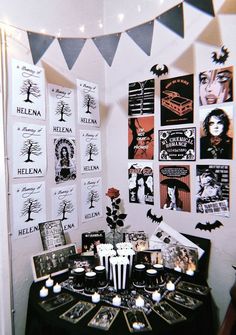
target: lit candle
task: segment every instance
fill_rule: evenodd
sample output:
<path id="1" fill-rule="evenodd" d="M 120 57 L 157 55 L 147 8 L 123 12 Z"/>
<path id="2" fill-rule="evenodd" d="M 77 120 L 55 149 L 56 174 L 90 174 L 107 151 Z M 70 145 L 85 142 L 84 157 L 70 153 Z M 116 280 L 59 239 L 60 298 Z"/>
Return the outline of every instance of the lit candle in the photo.
<path id="1" fill-rule="evenodd" d="M 161 294 L 157 291 L 154 291 L 152 294 L 152 299 L 157 302 L 159 302 L 161 298 Z"/>
<path id="2" fill-rule="evenodd" d="M 170 291 L 174 291 L 175 289 L 175 284 L 170 281 L 169 281 L 166 286 L 167 290 Z"/>
<path id="3" fill-rule="evenodd" d="M 144 305 L 144 299 L 140 296 L 136 299 L 135 303 L 136 307 L 143 307 Z"/>
<path id="4" fill-rule="evenodd" d="M 40 291 L 40 297 L 46 297 L 48 294 L 48 290 L 49 289 L 45 288 L 45 286 L 43 286 Z"/>
<path id="5" fill-rule="evenodd" d="M 120 306 L 121 304 L 121 296 L 120 298 L 117 294 L 112 300 L 113 305 L 116 306 Z"/>
<path id="6" fill-rule="evenodd" d="M 180 272 L 182 271 L 180 267 L 179 267 L 177 264 L 174 268 L 175 271 Z"/>
<path id="7" fill-rule="evenodd" d="M 94 303 L 98 303 L 100 300 L 100 294 L 96 292 L 92 295 L 92 302 Z"/>
<path id="8" fill-rule="evenodd" d="M 50 275 L 48 279 L 47 278 L 45 285 L 46 283 L 46 287 L 52 287 L 54 283 L 53 279 L 51 279 Z"/>
<path id="9" fill-rule="evenodd" d="M 190 267 L 186 272 L 187 275 L 193 276 L 194 274 L 194 272 Z"/>
<path id="10" fill-rule="evenodd" d="M 60 286 L 57 282 L 53 287 L 53 292 L 56 293 L 60 293 L 61 291 L 61 284 Z"/>

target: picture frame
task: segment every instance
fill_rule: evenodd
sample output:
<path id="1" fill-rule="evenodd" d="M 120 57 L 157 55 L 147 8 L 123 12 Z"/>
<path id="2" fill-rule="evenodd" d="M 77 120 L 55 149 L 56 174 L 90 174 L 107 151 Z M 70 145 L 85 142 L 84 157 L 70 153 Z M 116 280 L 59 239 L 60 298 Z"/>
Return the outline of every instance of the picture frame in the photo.
<path id="1" fill-rule="evenodd" d="M 158 264 L 162 264 L 163 262 L 162 252 L 161 249 L 157 249 L 155 250 L 149 250 L 141 251 L 137 251 L 136 256 L 136 263 L 139 264 L 151 265 Z"/>
<path id="2" fill-rule="evenodd" d="M 133 248 L 133 250 L 138 252 L 139 251 L 147 250 L 149 247 L 149 238 L 147 234 L 143 231 L 133 231 L 124 234 L 124 240 L 125 242 L 129 242 L 132 244 Z"/>
<path id="3" fill-rule="evenodd" d="M 174 291 L 169 293 L 164 297 L 168 300 L 186 308 L 193 310 L 200 306 L 202 303 L 203 302 L 195 298 L 189 296 L 178 291 Z"/>
<path id="4" fill-rule="evenodd" d="M 93 309 L 96 305 L 89 302 L 83 301 L 78 301 L 77 303 L 68 310 L 62 314 L 61 313 L 60 318 L 65 320 L 71 323 L 75 324 L 78 322 Z"/>
<path id="5" fill-rule="evenodd" d="M 155 313 L 163 319 L 169 324 L 173 324 L 187 320 L 185 319 L 187 318 L 183 315 L 167 302 L 165 301 L 163 301 L 158 304 L 155 304 L 152 308 Z"/>
<path id="6" fill-rule="evenodd" d="M 107 306 L 101 306 L 100 308 L 93 318 L 89 321 L 88 326 L 91 327 L 97 328 L 105 331 L 109 330 L 112 324 L 115 320 L 119 312 L 119 309 L 113 307 Z"/>
<path id="7" fill-rule="evenodd" d="M 145 314 L 142 310 L 130 309 L 131 310 L 127 310 L 123 311 L 124 315 L 128 328 L 130 332 L 131 333 L 144 332 L 153 330 Z"/>
<path id="8" fill-rule="evenodd" d="M 38 224 L 41 238 L 44 250 L 50 250 L 55 248 L 66 244 L 66 241 L 63 229 L 62 221 L 59 218 L 58 220 L 54 220 L 43 222 L 42 222 Z"/>
<path id="9" fill-rule="evenodd" d="M 44 251 L 40 253 L 31 256 L 31 261 L 34 283 L 48 278 L 49 275 L 54 276 L 68 271 L 68 260 L 69 256 L 76 253 L 76 244 L 67 244 L 69 245 L 59 247 L 48 251 Z"/>
<path id="10" fill-rule="evenodd" d="M 42 308 L 48 312 L 49 312 L 58 308 L 74 300 L 74 298 L 71 294 L 67 293 L 61 293 L 59 294 L 46 300 L 40 301 L 39 304 Z"/>

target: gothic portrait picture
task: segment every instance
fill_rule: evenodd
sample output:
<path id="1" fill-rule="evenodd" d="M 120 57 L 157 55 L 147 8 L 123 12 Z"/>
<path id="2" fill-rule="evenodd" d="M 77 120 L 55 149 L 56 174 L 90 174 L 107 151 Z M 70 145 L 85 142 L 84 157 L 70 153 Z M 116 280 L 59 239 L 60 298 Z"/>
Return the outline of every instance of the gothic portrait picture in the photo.
<path id="1" fill-rule="evenodd" d="M 76 178 L 76 171 L 75 150 L 75 140 L 70 138 L 56 138 L 54 139 L 55 157 L 55 179 L 56 183 L 59 183 L 64 182 L 70 180 L 75 180 Z"/>
<path id="2" fill-rule="evenodd" d="M 131 116 L 137 116 L 154 114 L 154 103 L 155 83 L 154 79 L 150 79 L 140 82 L 134 82 L 129 84 L 128 103 L 128 115 Z"/>

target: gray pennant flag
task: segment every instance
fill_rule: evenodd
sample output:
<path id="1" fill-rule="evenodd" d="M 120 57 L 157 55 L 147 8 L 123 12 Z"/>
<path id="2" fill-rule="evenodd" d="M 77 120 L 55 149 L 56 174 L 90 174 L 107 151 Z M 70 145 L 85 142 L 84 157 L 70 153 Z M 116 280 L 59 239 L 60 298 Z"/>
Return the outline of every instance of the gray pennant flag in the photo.
<path id="1" fill-rule="evenodd" d="M 186 2 L 191 5 L 208 14 L 212 16 L 215 16 L 214 9 L 213 5 L 212 0 L 197 0 L 199 1 L 193 0 L 183 0 Z"/>
<path id="2" fill-rule="evenodd" d="M 110 66 L 111 66 L 117 49 L 121 34 L 119 33 L 114 34 L 101 36 L 100 36 L 92 38 L 93 41 L 100 52 L 108 64 Z"/>
<path id="3" fill-rule="evenodd" d="M 58 38 L 58 41 L 60 46 L 66 62 L 69 70 L 70 69 L 71 69 L 76 61 L 86 41 L 86 39 L 80 38 Z"/>
<path id="4" fill-rule="evenodd" d="M 184 37 L 184 28 L 183 11 L 183 7 L 182 3 L 178 5 L 165 12 L 156 18 L 157 20 L 170 29 L 179 35 L 179 36 Z"/>
<path id="5" fill-rule="evenodd" d="M 153 33 L 154 22 L 153 20 L 151 21 L 146 23 L 130 29 L 125 32 L 133 39 L 133 40 L 146 54 L 150 56 L 151 50 L 152 41 Z"/>
<path id="6" fill-rule="evenodd" d="M 51 36 L 43 34 L 36 33 L 28 31 L 27 32 L 28 38 L 32 56 L 33 60 L 33 63 L 36 64 L 40 59 L 51 44 L 55 38 L 54 36 Z"/>

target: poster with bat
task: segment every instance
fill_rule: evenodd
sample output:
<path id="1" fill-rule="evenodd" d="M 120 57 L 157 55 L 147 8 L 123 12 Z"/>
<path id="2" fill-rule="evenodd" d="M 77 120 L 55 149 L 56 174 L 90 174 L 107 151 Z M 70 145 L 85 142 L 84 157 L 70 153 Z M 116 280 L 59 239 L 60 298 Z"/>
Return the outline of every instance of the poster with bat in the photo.
<path id="1" fill-rule="evenodd" d="M 230 213 L 229 201 L 230 191 L 229 185 L 230 175 L 229 165 L 196 165 L 196 209 L 197 213 L 212 214 L 227 217 L 229 217 Z"/>
<path id="2" fill-rule="evenodd" d="M 159 175 L 160 181 L 160 205 L 162 209 L 190 212 L 191 208 L 190 185 L 190 167 L 187 165 L 160 165 Z"/>
<path id="3" fill-rule="evenodd" d="M 161 126 L 175 125 L 180 124 L 193 123 L 194 98 L 193 89 L 193 75 L 191 74 L 189 75 L 181 76 L 173 78 L 164 79 L 160 81 L 161 99 Z"/>
<path id="4" fill-rule="evenodd" d="M 128 106 L 128 115 L 131 116 L 137 116 L 154 114 L 154 99 L 155 87 L 155 83 L 154 79 L 150 79 L 140 82 L 134 82 L 129 84 Z"/>
<path id="5" fill-rule="evenodd" d="M 24 117 L 32 119 L 45 120 L 45 73 L 43 68 L 14 59 L 12 59 L 12 100 L 12 114 L 15 116 Z"/>
<path id="6" fill-rule="evenodd" d="M 80 150 L 81 156 L 80 154 L 81 164 L 81 173 L 86 173 L 95 172 L 101 171 L 102 160 L 101 159 L 101 135 L 100 131 L 94 130 L 81 130 L 80 133 Z"/>
<path id="7" fill-rule="evenodd" d="M 182 128 L 178 129 L 173 129 L 159 130 L 159 161 L 166 161 L 170 160 L 177 161 L 195 161 L 196 157 L 196 128 Z"/>
<path id="8" fill-rule="evenodd" d="M 153 161 L 128 161 L 128 176 L 129 198 L 129 203 L 136 203 L 154 205 L 154 196 L 153 173 Z"/>
<path id="9" fill-rule="evenodd" d="M 146 116 L 148 117 L 129 118 L 128 123 L 129 126 L 128 131 L 128 159 L 154 159 L 154 116 Z"/>
<path id="10" fill-rule="evenodd" d="M 102 216 L 102 197 L 103 199 L 102 190 L 102 181 L 101 177 L 95 177 L 93 178 L 85 178 L 81 180 L 81 188 L 82 210 L 82 221 L 85 222 L 96 219 L 97 218 Z"/>

